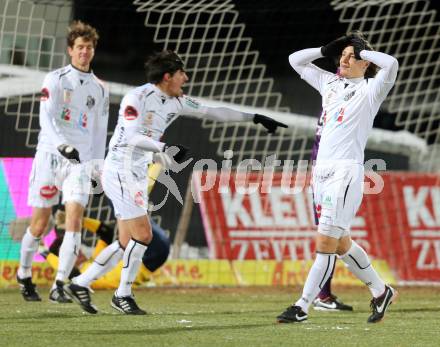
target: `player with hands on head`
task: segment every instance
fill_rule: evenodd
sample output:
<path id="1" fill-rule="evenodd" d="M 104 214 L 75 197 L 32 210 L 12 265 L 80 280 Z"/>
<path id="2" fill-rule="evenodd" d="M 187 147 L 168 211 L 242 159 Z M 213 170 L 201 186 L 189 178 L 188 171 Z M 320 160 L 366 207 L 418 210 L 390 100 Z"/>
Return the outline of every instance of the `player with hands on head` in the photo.
<path id="1" fill-rule="evenodd" d="M 112 201 L 118 225 L 119 241 L 114 242 L 101 252 L 93 264 L 81 275 L 72 279 L 72 283 L 64 287 L 66 291 L 86 312 L 97 313 L 96 307 L 92 304 L 88 287 L 92 281 L 109 271 L 122 257 L 123 261 L 120 284 L 113 296 L 111 302 L 112 307 L 125 314 L 141 315 L 146 313 L 143 309 L 139 308 L 132 293 L 132 284 L 138 272 L 142 258 L 152 239 L 152 233 L 148 215 L 147 167 L 153 160 L 153 155 L 164 152 L 171 155 L 176 162 L 182 162 L 187 151 L 183 145 L 170 145 L 159 141 L 168 127 L 180 115 L 225 122 L 231 121 L 238 122 L 254 121 L 261 124 L 272 133 L 279 127 L 287 126 L 267 117 L 237 111 L 224 107 L 208 107 L 196 100 L 184 95 L 182 88 L 189 79 L 182 60 L 174 51 L 166 50 L 151 56 L 146 63 L 147 83 L 128 92 L 124 97 L 120 105 L 118 121 L 114 134 L 111 140 L 103 171 L 103 185 L 105 193 Z"/>
<path id="2" fill-rule="evenodd" d="M 371 305 L 372 313 L 366 321 L 373 324 L 382 320 L 386 311 L 397 295 L 397 291 L 385 283 L 375 270 L 365 250 L 350 238 L 350 226 L 362 201 L 364 178 L 364 152 L 367 140 L 373 126 L 373 122 L 380 106 L 393 86 L 397 77 L 398 63 L 394 57 L 374 50 L 360 32 L 354 32 L 319 48 L 311 48 L 298 51 L 289 56 L 289 63 L 301 77 L 322 95 L 322 115 L 323 125 L 318 153 L 312 174 L 313 199 L 319 216 L 318 232 L 316 239 L 316 257 L 307 277 L 301 297 L 276 318 L 279 323 L 301 322 L 307 320 L 309 307 L 326 281 L 331 276 L 337 256 L 343 261 L 355 276 L 368 286 L 372 295 Z M 330 73 L 319 68 L 311 62 L 324 56 L 334 58 L 339 56 L 339 67 L 338 74 Z"/>
<path id="3" fill-rule="evenodd" d="M 67 38 L 67 49 L 71 64 L 47 74 L 44 80 L 41 93 L 39 118 L 41 130 L 39 134 L 37 149 L 30 177 L 28 204 L 32 207 L 31 223 L 21 242 L 20 262 L 16 278 L 25 301 L 40 301 L 41 299 L 32 282 L 32 261 L 39 244 L 40 238 L 47 226 L 52 212 L 52 206 L 58 204 L 61 189 L 66 212 L 66 232 L 59 254 L 59 268 L 49 295 L 50 301 L 60 303 L 72 302 L 63 292 L 63 283 L 73 268 L 81 241 L 81 221 L 85 207 L 88 203 L 90 188 L 89 166 L 96 160 L 104 160 L 107 131 L 109 97 L 108 90 L 93 73 L 90 67 L 99 37 L 95 28 L 80 21 L 73 21 L 69 27 Z"/>

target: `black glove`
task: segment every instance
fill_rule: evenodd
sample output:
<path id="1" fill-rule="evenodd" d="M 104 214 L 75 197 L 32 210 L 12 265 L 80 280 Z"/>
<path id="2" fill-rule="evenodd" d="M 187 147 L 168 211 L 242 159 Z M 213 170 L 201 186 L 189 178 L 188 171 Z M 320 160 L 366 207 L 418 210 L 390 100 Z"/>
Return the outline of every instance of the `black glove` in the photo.
<path id="1" fill-rule="evenodd" d="M 180 144 L 166 144 L 163 149 L 163 152 L 165 152 L 169 154 L 178 164 L 182 163 L 184 159 L 187 152 L 190 149 Z M 175 149 L 172 149 L 172 147 L 177 147 L 179 152 L 175 152 Z"/>
<path id="2" fill-rule="evenodd" d="M 73 163 L 77 164 L 80 163 L 79 153 L 76 148 L 67 144 L 63 144 L 57 147 L 57 148 L 61 155 Z"/>
<path id="3" fill-rule="evenodd" d="M 332 58 L 340 56 L 345 47 L 349 46 L 351 43 L 350 38 L 347 36 L 343 36 L 333 41 L 322 47 L 321 48 L 321 53 L 323 56 Z"/>
<path id="4" fill-rule="evenodd" d="M 269 117 L 263 115 L 257 114 L 255 114 L 253 120 L 254 123 L 256 124 L 260 123 L 261 124 L 267 129 L 269 134 L 275 133 L 277 127 L 281 127 L 285 128 L 289 127 L 286 124 L 279 122 Z"/>
<path id="5" fill-rule="evenodd" d="M 99 197 L 103 195 L 104 193 L 102 185 L 99 179 L 95 178 L 91 178 L 91 183 L 93 195 Z"/>
<path id="6" fill-rule="evenodd" d="M 360 52 L 365 49 L 366 49 L 366 41 L 361 37 L 355 34 L 354 34 L 350 36 L 350 43 L 353 47 L 354 49 L 354 53 L 355 57 L 357 60 L 361 60 Z"/>

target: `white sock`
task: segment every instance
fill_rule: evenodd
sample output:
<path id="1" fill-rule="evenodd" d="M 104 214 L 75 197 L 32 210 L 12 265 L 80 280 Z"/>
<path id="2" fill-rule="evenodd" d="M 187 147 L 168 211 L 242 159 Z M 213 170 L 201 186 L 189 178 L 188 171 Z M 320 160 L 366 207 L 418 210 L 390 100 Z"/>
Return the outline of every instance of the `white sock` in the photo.
<path id="1" fill-rule="evenodd" d="M 78 285 L 85 287 L 89 287 L 91 283 L 102 276 L 115 267 L 122 258 L 125 251 L 120 247 L 119 241 L 115 241 L 100 252 L 91 265 L 88 267 L 86 271 L 77 277 L 73 278 L 72 282 Z"/>
<path id="2" fill-rule="evenodd" d="M 124 253 L 123 258 L 123 266 L 121 274 L 120 284 L 115 294 L 120 297 L 125 296 L 131 295 L 131 288 L 132 284 L 136 277 L 138 273 L 139 268 L 141 264 L 142 258 L 148 246 L 133 239 L 131 239 L 128 244 Z"/>
<path id="3" fill-rule="evenodd" d="M 316 258 L 308 274 L 303 290 L 302 296 L 295 304 L 295 306 L 300 306 L 305 313 L 308 313 L 308 309 L 310 305 L 316 297 L 331 275 L 335 266 L 336 256 L 335 254 L 317 253 Z"/>
<path id="4" fill-rule="evenodd" d="M 59 280 L 64 282 L 70 274 L 73 268 L 79 252 L 81 244 L 81 232 L 66 231 L 63 240 L 62 244 L 59 251 L 59 264 L 57 274 L 55 280 Z M 53 286 L 55 286 L 55 282 Z"/>
<path id="5" fill-rule="evenodd" d="M 35 254 L 38 249 L 40 238 L 37 238 L 32 235 L 29 226 L 25 233 L 21 242 L 20 257 L 20 262 L 17 274 L 20 278 L 32 277 L 32 264 L 33 258 Z"/>
<path id="6" fill-rule="evenodd" d="M 352 244 L 348 252 L 340 257 L 348 267 L 353 274 L 364 283 L 368 286 L 374 298 L 383 294 L 385 290 L 385 284 L 374 269 L 367 254 L 362 247 L 361 247 L 354 241 L 352 241 Z"/>

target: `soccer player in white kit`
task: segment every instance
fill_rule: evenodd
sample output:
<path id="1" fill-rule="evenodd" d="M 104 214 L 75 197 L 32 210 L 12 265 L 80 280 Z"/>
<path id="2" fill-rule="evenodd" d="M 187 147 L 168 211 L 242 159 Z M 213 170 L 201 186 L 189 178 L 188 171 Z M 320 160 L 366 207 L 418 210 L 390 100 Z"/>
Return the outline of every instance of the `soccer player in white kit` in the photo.
<path id="1" fill-rule="evenodd" d="M 137 274 L 143 256 L 152 238 L 151 228 L 148 217 L 147 168 L 153 160 L 153 153 L 167 152 L 172 155 L 175 162 L 180 163 L 184 158 L 187 149 L 182 145 L 170 146 L 160 141 L 165 130 L 178 116 L 183 115 L 222 121 L 251 121 L 262 124 L 270 133 L 274 133 L 277 127 L 288 127 L 285 125 L 263 115 L 245 113 L 222 107 L 214 108 L 202 105 L 198 101 L 183 95 L 182 86 L 188 81 L 183 62 L 177 54 L 171 51 L 163 51 L 150 57 L 146 64 L 148 83 L 134 89 L 124 96 L 120 106 L 118 122 L 109 146 L 109 152 L 106 157 L 103 174 L 103 182 L 104 192 L 112 201 L 118 225 L 119 239 L 129 239 L 124 251 L 122 243 L 116 241 L 101 252 L 98 259 L 81 275 L 73 279 L 71 284 L 64 286 L 65 290 L 86 312 L 97 313 L 97 309 L 91 302 L 88 286 L 94 280 L 110 270 L 122 256 L 123 262 L 120 284 L 112 298 L 111 304 L 114 309 L 126 314 L 141 315 L 147 313 L 138 307 L 132 294 L 131 286 Z"/>
<path id="2" fill-rule="evenodd" d="M 373 50 L 361 33 L 356 32 L 333 41 L 324 47 L 305 49 L 289 55 L 289 62 L 305 81 L 319 91 L 322 96 L 323 120 L 323 127 L 319 149 L 312 176 L 314 199 L 319 217 L 318 234 L 316 240 L 316 258 L 306 280 L 301 298 L 276 318 L 281 323 L 301 322 L 307 320 L 309 307 L 330 275 L 337 256 L 346 264 L 353 274 L 368 286 L 373 297 L 371 301 L 372 312 L 367 321 L 373 323 L 380 321 L 397 294 L 395 290 L 383 282 L 374 269 L 366 252 L 354 241 L 350 237 L 350 225 L 361 203 L 363 193 L 364 175 L 364 151 L 368 136 L 372 130 L 374 118 L 397 78 L 398 62 L 394 57 Z M 324 56 L 329 57 L 339 57 L 339 71 L 337 75 L 323 70 L 312 64 L 314 60 Z M 376 75 L 376 67 L 380 68 Z"/>
<path id="3" fill-rule="evenodd" d="M 109 97 L 108 90 L 89 68 L 94 55 L 99 36 L 95 28 L 80 21 L 75 21 L 70 25 L 67 37 L 67 50 L 71 60 L 71 64 L 47 74 L 44 80 L 41 93 L 39 118 L 41 130 L 39 134 L 37 149 L 30 177 L 28 204 L 33 207 L 31 223 L 22 240 L 20 262 L 17 274 L 17 279 L 24 299 L 28 301 L 42 301 L 32 282 L 32 260 L 38 248 L 40 238 L 47 226 L 54 205 L 58 204 L 61 191 L 66 213 L 66 231 L 59 253 L 59 267 L 49 297 L 51 301 L 61 303 L 72 302 L 63 292 L 63 285 L 74 265 L 81 242 L 82 217 L 89 198 L 92 164 L 94 159 L 104 159 L 107 132 Z"/>

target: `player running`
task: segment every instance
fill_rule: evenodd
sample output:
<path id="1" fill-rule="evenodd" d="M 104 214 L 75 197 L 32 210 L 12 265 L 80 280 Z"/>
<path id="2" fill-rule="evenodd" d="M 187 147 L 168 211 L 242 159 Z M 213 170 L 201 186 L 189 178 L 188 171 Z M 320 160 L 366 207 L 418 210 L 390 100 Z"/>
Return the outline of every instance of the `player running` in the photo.
<path id="1" fill-rule="evenodd" d="M 46 229 L 52 212 L 52 206 L 58 204 L 60 191 L 62 191 L 62 199 L 66 212 L 66 232 L 59 254 L 59 268 L 49 296 L 50 301 L 61 303 L 72 302 L 63 292 L 63 283 L 73 268 L 81 242 L 81 218 L 89 198 L 91 162 L 94 159 L 104 159 L 107 130 L 109 97 L 108 91 L 92 72 L 90 68 L 99 36 L 94 27 L 76 20 L 70 25 L 67 37 L 67 50 L 71 60 L 71 64 L 47 74 L 44 80 L 41 95 L 39 120 L 41 129 L 39 136 L 37 150 L 30 176 L 28 204 L 33 207 L 31 223 L 22 240 L 20 262 L 17 278 L 24 299 L 28 301 L 42 301 L 32 282 L 32 260 L 38 247 L 41 236 Z"/>
<path id="2" fill-rule="evenodd" d="M 178 116 L 183 115 L 222 121 L 251 121 L 262 124 L 270 133 L 274 133 L 278 127 L 288 127 L 268 117 L 257 114 L 245 113 L 222 107 L 216 108 L 204 106 L 195 100 L 183 95 L 182 87 L 188 81 L 183 62 L 177 54 L 171 51 L 163 51 L 150 57 L 146 64 L 148 83 L 132 90 L 123 99 L 120 106 L 118 122 L 109 146 L 109 152 L 105 161 L 103 175 L 103 185 L 105 193 L 112 201 L 121 238 L 130 239 L 124 251 L 116 241 L 100 253 L 101 264 L 108 264 L 113 254 L 123 252 L 123 267 L 119 286 L 111 300 L 112 307 L 125 314 L 141 315 L 147 313 L 136 305 L 132 292 L 132 284 L 138 272 L 142 257 L 151 241 L 152 234 L 148 216 L 148 197 L 146 177 L 147 167 L 153 160 L 153 153 L 166 152 L 173 156 L 175 163 L 182 163 L 187 149 L 181 145 L 171 146 L 160 141 L 165 130 Z M 86 312 L 97 313 L 97 309 L 92 305 L 88 288 L 91 279 L 98 278 L 111 268 L 105 265 L 99 266 L 96 261 L 87 271 L 64 287 L 66 291 Z"/>
<path id="3" fill-rule="evenodd" d="M 307 320 L 309 306 L 331 274 L 337 256 L 344 261 L 353 274 L 368 286 L 373 296 L 371 303 L 372 312 L 367 321 L 371 323 L 379 322 L 397 295 L 397 291 L 385 284 L 375 271 L 366 252 L 354 241 L 350 237 L 350 225 L 360 205 L 363 193 L 364 173 L 364 151 L 368 136 L 372 130 L 374 118 L 397 78 L 398 62 L 394 57 L 375 51 L 359 32 L 350 35 L 342 37 L 320 48 L 310 48 L 293 53 L 289 57 L 290 64 L 306 82 L 319 91 L 322 96 L 323 120 L 323 129 L 316 164 L 313 170 L 312 181 L 314 200 L 319 217 L 318 234 L 316 240 L 316 258 L 306 280 L 301 298 L 277 317 L 279 323 L 301 322 Z M 322 56 L 329 57 L 339 57 L 339 75 L 327 72 L 315 66 L 311 63 Z M 380 68 L 376 75 L 376 67 Z"/>

